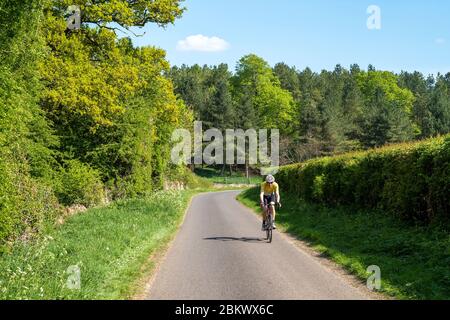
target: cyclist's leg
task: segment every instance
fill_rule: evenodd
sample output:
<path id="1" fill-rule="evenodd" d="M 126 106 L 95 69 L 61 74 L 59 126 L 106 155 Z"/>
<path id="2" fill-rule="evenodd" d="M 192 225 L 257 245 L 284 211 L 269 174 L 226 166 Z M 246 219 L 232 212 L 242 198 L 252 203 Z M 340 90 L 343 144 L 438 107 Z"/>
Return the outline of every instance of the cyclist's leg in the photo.
<path id="1" fill-rule="evenodd" d="M 274 205 L 271 205 L 272 209 L 272 217 L 273 221 L 275 221 L 276 215 L 276 209 L 275 205 L 276 201 L 276 195 L 274 194 L 273 193 L 270 197 L 270 204 L 272 204 Z"/>

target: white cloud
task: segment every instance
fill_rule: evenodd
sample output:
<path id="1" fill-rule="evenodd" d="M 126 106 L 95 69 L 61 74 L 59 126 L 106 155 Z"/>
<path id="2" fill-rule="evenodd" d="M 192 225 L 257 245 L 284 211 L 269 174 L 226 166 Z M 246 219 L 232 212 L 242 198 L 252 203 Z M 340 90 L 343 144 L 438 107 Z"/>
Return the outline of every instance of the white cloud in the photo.
<path id="1" fill-rule="evenodd" d="M 220 38 L 214 36 L 212 37 L 208 37 L 200 34 L 198 35 L 192 35 L 183 40 L 178 41 L 177 50 L 182 51 L 190 51 L 211 52 L 218 52 L 227 50 L 230 46 L 228 42 Z"/>
<path id="2" fill-rule="evenodd" d="M 446 39 L 442 38 L 437 38 L 436 40 L 435 38 L 435 43 L 439 45 L 441 45 L 446 43 Z"/>

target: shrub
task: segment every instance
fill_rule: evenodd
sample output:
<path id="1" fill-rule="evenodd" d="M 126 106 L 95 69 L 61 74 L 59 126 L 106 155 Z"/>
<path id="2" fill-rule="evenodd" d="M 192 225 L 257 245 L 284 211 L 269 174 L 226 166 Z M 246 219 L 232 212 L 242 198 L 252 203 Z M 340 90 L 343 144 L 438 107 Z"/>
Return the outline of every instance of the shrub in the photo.
<path id="1" fill-rule="evenodd" d="M 21 162 L 12 160 L 8 158 L 0 157 L 0 252 L 6 249 L 6 242 L 15 240 L 19 237 L 28 238 L 38 233 L 42 228 L 46 221 L 52 221 L 58 213 L 60 208 L 57 200 L 51 188 L 36 180 L 29 175 L 27 166 Z"/>
<path id="2" fill-rule="evenodd" d="M 101 204 L 104 200 L 105 196 L 104 187 L 101 181 L 99 172 L 87 165 L 77 160 L 70 160 L 65 162 L 64 168 L 60 175 L 56 188 L 58 197 L 61 203 L 68 206 L 76 204 L 83 205 L 87 207 L 95 206 Z"/>
<path id="3" fill-rule="evenodd" d="M 312 160 L 305 163 L 283 167 L 277 175 L 277 179 L 285 190 L 298 196 L 307 201 L 316 202 L 331 206 L 340 205 L 351 205 L 363 208 L 378 208 L 395 215 L 411 221 L 418 221 L 427 223 L 449 221 L 450 217 L 450 136 L 446 136 L 416 143 L 395 145 L 363 152 L 351 153 L 335 157 L 330 157 Z"/>
<path id="4" fill-rule="evenodd" d="M 209 188 L 213 186 L 212 182 L 204 178 L 198 176 L 194 174 L 189 170 L 186 170 L 186 172 L 182 180 L 186 185 L 188 189 Z"/>
<path id="5" fill-rule="evenodd" d="M 166 180 L 169 181 L 174 181 L 181 182 L 189 189 L 207 188 L 212 187 L 212 182 L 195 174 L 185 166 L 172 166 L 170 170 Z"/>

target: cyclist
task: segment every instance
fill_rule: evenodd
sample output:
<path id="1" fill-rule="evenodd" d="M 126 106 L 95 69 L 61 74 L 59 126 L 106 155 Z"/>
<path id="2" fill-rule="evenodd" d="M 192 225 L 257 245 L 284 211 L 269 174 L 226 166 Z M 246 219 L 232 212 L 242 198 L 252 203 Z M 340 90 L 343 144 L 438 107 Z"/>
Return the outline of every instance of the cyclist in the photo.
<path id="1" fill-rule="evenodd" d="M 279 187 L 275 180 L 275 178 L 271 175 L 266 176 L 266 182 L 262 183 L 261 186 L 260 199 L 261 207 L 263 211 L 263 218 L 262 231 L 266 231 L 266 222 L 268 210 L 271 203 L 277 203 L 280 207 L 280 200 Z M 275 222 L 275 207 L 273 213 L 273 222 Z M 273 223 L 273 229 L 276 229 L 275 223 Z"/>

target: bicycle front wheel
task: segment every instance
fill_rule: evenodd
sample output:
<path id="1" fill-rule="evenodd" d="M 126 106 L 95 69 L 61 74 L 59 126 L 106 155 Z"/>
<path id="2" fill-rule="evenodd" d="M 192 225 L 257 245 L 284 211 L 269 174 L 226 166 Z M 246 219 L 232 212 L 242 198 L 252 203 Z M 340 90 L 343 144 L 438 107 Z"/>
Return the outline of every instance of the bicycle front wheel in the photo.
<path id="1" fill-rule="evenodd" d="M 271 228 L 267 230 L 267 239 L 268 243 L 271 243 L 272 241 L 272 230 Z"/>
<path id="2" fill-rule="evenodd" d="M 273 226 L 273 222 L 271 214 L 269 214 L 267 224 L 266 236 L 266 240 L 270 243 L 272 242 L 272 236 Z"/>

